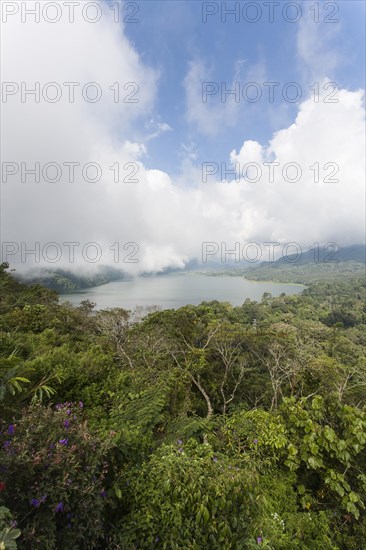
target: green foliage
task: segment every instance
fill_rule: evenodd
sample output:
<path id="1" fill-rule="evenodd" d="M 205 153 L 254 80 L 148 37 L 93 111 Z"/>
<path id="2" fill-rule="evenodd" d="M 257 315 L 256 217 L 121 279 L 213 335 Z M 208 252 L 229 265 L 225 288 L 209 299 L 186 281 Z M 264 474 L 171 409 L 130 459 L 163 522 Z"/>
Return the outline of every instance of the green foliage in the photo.
<path id="1" fill-rule="evenodd" d="M 0 402 L 4 401 L 5 398 L 9 392 L 13 397 L 17 392 L 20 393 L 25 389 L 25 385 L 31 383 L 28 379 L 21 375 L 23 366 L 20 364 L 20 359 L 14 356 L 11 356 L 7 358 L 0 358 Z"/>
<path id="2" fill-rule="evenodd" d="M 308 494 L 316 485 L 316 494 L 319 507 L 325 501 L 328 507 L 350 515 L 357 519 L 365 508 L 366 487 L 365 464 L 364 455 L 366 448 L 366 413 L 354 407 L 335 403 L 328 406 L 322 397 L 318 395 L 312 402 L 288 400 L 283 403 L 281 411 L 287 426 L 289 442 L 288 449 L 288 454 L 285 464 L 290 470 L 299 470 L 298 477 L 301 484 L 301 502 L 305 508 L 310 508 L 315 501 Z"/>
<path id="3" fill-rule="evenodd" d="M 312 512 L 300 513 L 289 513 L 285 512 L 280 516 L 274 511 L 264 524 L 264 531 L 269 534 L 264 539 L 270 541 L 269 547 L 278 550 L 315 550 L 320 548 L 323 550 L 337 550 L 340 548 L 332 542 L 332 538 L 331 519 L 326 512 L 322 511 L 316 513 Z"/>
<path id="4" fill-rule="evenodd" d="M 258 468 L 263 464 L 272 466 L 285 456 L 288 443 L 287 433 L 286 428 L 280 416 L 261 409 L 255 409 L 248 411 L 239 411 L 234 413 L 228 420 L 222 431 L 225 438 L 226 446 L 229 452 L 235 456 L 243 454 L 250 455 L 258 464 Z"/>
<path id="5" fill-rule="evenodd" d="M 33 403 L 42 402 L 56 393 L 56 390 L 54 386 L 61 383 L 62 376 L 55 372 L 49 372 L 42 377 L 33 374 L 35 369 L 31 367 L 30 363 L 24 364 L 17 356 L 11 356 L 4 359 L 0 359 L 0 403 L 7 405 L 11 395 L 10 406 L 6 407 L 12 411 L 16 402 L 13 397 L 21 395 L 23 400 L 27 400 Z"/>
<path id="6" fill-rule="evenodd" d="M 366 537 L 366 438 L 365 283 L 353 274 L 341 280 L 335 276 L 313 283 L 300 295 L 274 298 L 266 294 L 260 303 L 247 300 L 240 308 L 214 301 L 175 310 L 155 311 L 146 316 L 118 308 L 95 313 L 93 303 L 86 302 L 77 308 L 57 301 L 57 295 L 40 286 L 26 286 L 13 279 L 5 264 L 0 266 L 0 404 L 1 408 L 0 463 L 0 504 L 11 510 L 14 521 L 2 507 L 0 547 L 83 549 L 113 548 L 131 550 L 139 548 L 242 549 L 267 548 L 273 550 L 360 550 Z"/>
<path id="7" fill-rule="evenodd" d="M 140 459 L 142 454 L 148 452 L 148 449 L 154 445 L 154 435 L 162 433 L 162 428 L 166 415 L 164 411 L 167 400 L 167 395 L 171 388 L 168 384 L 163 383 L 148 389 L 137 392 L 130 392 L 124 395 L 122 399 L 117 403 L 111 414 L 111 421 L 110 425 L 116 434 L 115 443 L 123 456 L 127 460 L 133 459 L 136 461 Z"/>
<path id="8" fill-rule="evenodd" d="M 49 319 L 50 313 L 48 309 L 45 305 L 39 304 L 30 305 L 26 304 L 23 308 L 16 307 L 4 317 L 7 324 L 7 328 L 13 329 L 15 328 L 22 332 L 26 332 L 30 331 L 36 333 L 41 332 L 49 326 L 50 318 Z"/>
<path id="9" fill-rule="evenodd" d="M 57 303 L 58 297 L 56 293 L 45 288 L 39 285 L 27 286 L 17 281 L 7 270 L 10 266 L 6 263 L 2 263 L 0 266 L 0 313 L 3 314 L 9 312 L 15 307 L 22 307 L 25 305 L 41 304 L 42 305 L 49 305 Z"/>
<path id="10" fill-rule="evenodd" d="M 9 509 L 3 506 L 0 506 L 0 550 L 17 550 L 17 545 L 16 540 L 20 537 L 21 531 L 15 527 L 15 523 L 12 519 L 12 515 Z"/>
<path id="11" fill-rule="evenodd" d="M 254 475 L 249 471 L 223 456 L 215 456 L 211 447 L 206 445 L 200 445 L 193 441 L 186 443 L 178 441 L 176 445 L 164 445 L 140 468 L 131 470 L 126 476 L 131 512 L 123 521 L 123 530 L 119 539 L 122 547 L 178 549 L 185 548 L 194 549 L 213 548 L 211 549 L 247 548 L 249 543 L 255 541 L 252 517 L 258 514 L 259 506 L 257 496 L 254 491 Z"/>

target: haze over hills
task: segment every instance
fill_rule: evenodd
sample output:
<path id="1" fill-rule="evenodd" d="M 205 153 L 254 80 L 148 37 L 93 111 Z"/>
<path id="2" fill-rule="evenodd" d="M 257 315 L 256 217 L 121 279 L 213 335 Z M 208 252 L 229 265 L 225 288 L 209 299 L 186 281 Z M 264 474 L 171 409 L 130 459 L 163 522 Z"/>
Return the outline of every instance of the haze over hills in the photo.
<path id="1" fill-rule="evenodd" d="M 160 276 L 172 273 L 187 272 L 202 272 L 217 276 L 230 274 L 256 280 L 275 280 L 282 282 L 306 283 L 312 280 L 343 273 L 347 274 L 356 273 L 360 275 L 364 272 L 366 260 L 365 245 L 357 244 L 341 248 L 337 252 L 333 249 L 325 250 L 321 248 L 304 251 L 299 257 L 293 254 L 282 257 L 273 262 L 264 261 L 254 266 L 248 262 L 240 262 L 228 261 L 224 263 L 217 261 L 211 261 L 204 263 L 195 260 L 189 261 L 183 269 L 168 268 L 158 273 L 154 272 L 146 272 L 141 274 L 142 277 Z M 106 284 L 113 281 L 130 280 L 131 276 L 122 269 L 111 266 L 97 266 L 94 270 L 86 274 L 77 270 L 57 269 L 34 269 L 26 273 L 13 272 L 16 278 L 28 284 L 39 284 L 62 293 Z"/>

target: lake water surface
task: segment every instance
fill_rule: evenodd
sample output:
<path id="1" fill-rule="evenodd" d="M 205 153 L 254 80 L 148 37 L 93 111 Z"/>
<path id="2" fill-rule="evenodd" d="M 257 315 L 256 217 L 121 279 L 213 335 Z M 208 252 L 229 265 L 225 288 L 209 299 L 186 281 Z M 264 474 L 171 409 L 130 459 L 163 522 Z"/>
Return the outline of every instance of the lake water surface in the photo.
<path id="1" fill-rule="evenodd" d="M 264 292 L 269 292 L 274 296 L 278 296 L 282 293 L 291 294 L 300 293 L 305 287 L 301 285 L 266 282 L 249 281 L 241 277 L 217 276 L 207 276 L 193 273 L 175 274 L 138 278 L 126 281 L 117 281 L 83 290 L 61 295 L 61 299 L 70 301 L 73 305 L 79 305 L 82 300 L 88 299 L 96 303 L 96 309 L 119 307 L 127 309 L 133 309 L 137 306 L 148 306 L 157 305 L 164 309 L 176 309 L 188 304 L 196 305 L 204 301 L 216 300 L 229 302 L 235 306 L 241 305 L 247 298 L 260 301 Z"/>

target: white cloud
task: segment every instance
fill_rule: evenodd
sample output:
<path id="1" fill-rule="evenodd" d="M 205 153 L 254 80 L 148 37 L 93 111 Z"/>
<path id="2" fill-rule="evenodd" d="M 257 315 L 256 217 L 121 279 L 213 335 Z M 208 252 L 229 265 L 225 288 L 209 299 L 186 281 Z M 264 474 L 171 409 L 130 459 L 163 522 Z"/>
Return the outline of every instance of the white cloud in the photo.
<path id="1" fill-rule="evenodd" d="M 260 163 L 260 158 L 270 158 L 279 163 L 279 167 L 274 167 L 274 183 L 268 183 L 269 168 L 262 166 L 263 176 L 256 184 L 245 183 L 246 187 L 252 186 L 251 197 L 249 206 L 260 205 L 256 225 L 262 238 L 266 227 L 271 239 L 281 241 L 292 240 L 302 243 L 308 242 L 337 240 L 339 243 L 364 241 L 364 195 L 365 189 L 364 156 L 365 147 L 363 93 L 341 90 L 338 97 L 339 102 L 332 104 L 323 103 L 324 95 L 317 104 L 310 98 L 300 105 L 299 112 L 295 121 L 291 126 L 276 133 L 270 143 L 260 151 L 253 142 L 246 142 L 235 159 L 244 162 L 248 162 L 248 153 Z M 296 184 L 285 181 L 281 170 L 289 163 L 296 163 L 301 167 L 302 177 Z M 326 176 L 330 176 L 334 169 L 338 170 L 334 177 L 338 182 L 325 182 Z M 319 163 L 320 182 L 315 181 L 315 163 Z M 291 168 L 288 174 L 290 179 L 295 176 Z M 324 170 L 325 163 L 331 163 L 328 168 Z"/>
<path id="2" fill-rule="evenodd" d="M 143 163 L 151 128 L 143 139 L 141 129 L 153 119 L 154 131 L 170 131 L 166 124 L 153 114 L 159 76 L 143 63 L 118 26 L 106 18 L 96 25 L 81 23 L 67 29 L 47 24 L 29 25 L 11 23 L 3 31 L 3 45 L 6 49 L 3 66 L 3 79 L 7 81 L 45 82 L 56 81 L 100 82 L 106 93 L 105 100 L 93 105 L 81 100 L 74 103 L 21 103 L 15 96 L 3 105 L 3 161 L 34 163 L 76 161 L 83 165 L 89 162 L 98 162 L 104 171 L 98 183 L 83 182 L 80 173 L 73 184 L 67 181 L 66 170 L 58 183 L 23 183 L 13 178 L 2 184 L 2 236 L 4 241 L 26 242 L 31 249 L 33 242 L 98 242 L 104 250 L 101 262 L 113 265 L 113 255 L 109 248 L 114 242 L 139 244 L 138 264 L 118 264 L 131 273 L 183 266 L 190 258 L 200 258 L 202 242 L 226 242 L 231 249 L 235 242 L 264 241 L 298 242 L 303 245 L 333 240 L 346 244 L 364 240 L 364 114 L 361 91 L 342 90 L 338 95 L 339 103 L 329 104 L 309 99 L 301 103 L 295 122 L 274 135 L 268 146 L 246 140 L 239 152 L 232 150 L 230 160 L 237 163 L 256 162 L 262 169 L 262 177 L 256 184 L 245 181 L 221 181 L 217 175 L 206 183 L 202 183 L 200 167 L 195 164 L 195 145 L 186 146 L 186 172 L 176 181 L 160 170 L 147 170 Z M 209 134 L 215 131 L 215 126 L 235 120 L 236 109 L 228 106 L 212 112 L 197 99 L 198 84 L 207 73 L 201 63 L 193 63 L 186 79 L 190 121 Z M 136 82 L 139 86 L 139 104 L 115 103 L 106 90 L 115 82 Z M 310 167 L 319 162 L 321 179 L 331 172 L 322 170 L 325 163 L 334 162 L 339 165 L 338 183 L 315 183 Z M 286 182 L 281 175 L 282 168 L 289 162 L 297 162 L 303 170 L 303 178 L 297 183 Z M 273 183 L 267 181 L 268 168 L 263 163 L 268 161 L 280 162 Z M 120 182 L 114 182 L 115 173 L 111 168 L 116 162 L 120 167 Z"/>
<path id="3" fill-rule="evenodd" d="M 162 134 L 167 132 L 172 131 L 172 129 L 169 124 L 165 122 L 161 122 L 159 119 L 155 120 L 154 118 L 151 118 L 146 125 L 147 130 L 150 132 L 146 137 L 146 141 L 149 141 L 158 137 Z"/>

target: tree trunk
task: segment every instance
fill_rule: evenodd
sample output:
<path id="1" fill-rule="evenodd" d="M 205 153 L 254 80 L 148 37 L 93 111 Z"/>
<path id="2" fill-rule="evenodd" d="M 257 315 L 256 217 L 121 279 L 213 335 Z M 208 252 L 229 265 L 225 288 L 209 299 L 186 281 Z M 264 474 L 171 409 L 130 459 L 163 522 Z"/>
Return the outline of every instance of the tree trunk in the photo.
<path id="1" fill-rule="evenodd" d="M 198 375 L 197 379 L 190 373 L 188 373 L 191 379 L 203 396 L 205 398 L 207 406 L 207 412 L 206 419 L 209 420 L 213 414 L 213 409 L 210 398 L 209 397 L 207 393 L 202 386 L 200 381 L 200 377 Z"/>

